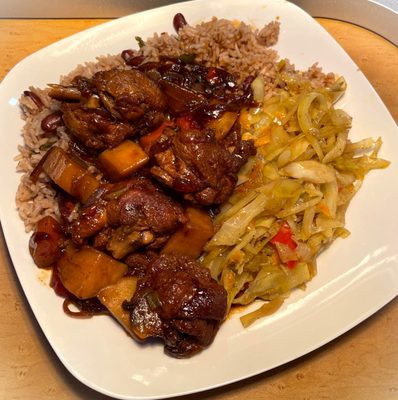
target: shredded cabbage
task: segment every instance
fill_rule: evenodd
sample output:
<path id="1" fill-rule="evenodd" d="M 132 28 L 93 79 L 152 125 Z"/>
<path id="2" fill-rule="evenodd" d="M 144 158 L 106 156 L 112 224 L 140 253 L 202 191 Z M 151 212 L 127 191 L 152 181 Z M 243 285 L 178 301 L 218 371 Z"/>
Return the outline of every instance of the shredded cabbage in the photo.
<path id="1" fill-rule="evenodd" d="M 282 87 L 276 96 L 264 99 L 257 108 L 241 110 L 239 119 L 243 132 L 243 138 L 254 140 L 257 152 L 240 172 L 238 185 L 230 199 L 215 219 L 217 232 L 207 244 L 201 262 L 210 269 L 212 276 L 224 286 L 228 293 L 228 305 L 247 305 L 258 299 L 265 301 L 260 308 L 241 318 L 242 324 L 246 327 L 259 318 L 276 311 L 294 288 L 302 287 L 316 275 L 316 257 L 338 237 L 347 237 L 350 233 L 345 227 L 345 214 L 351 200 L 360 187 L 365 176 L 370 170 L 387 167 L 389 162 L 378 157 L 382 139 L 364 139 L 352 144 L 348 138 L 352 118 L 343 111 L 335 108 L 334 104 L 343 94 L 346 88 L 346 81 L 341 77 L 327 88 L 315 89 L 310 85 L 281 74 Z M 262 100 L 261 78 L 253 82 L 257 101 Z"/>

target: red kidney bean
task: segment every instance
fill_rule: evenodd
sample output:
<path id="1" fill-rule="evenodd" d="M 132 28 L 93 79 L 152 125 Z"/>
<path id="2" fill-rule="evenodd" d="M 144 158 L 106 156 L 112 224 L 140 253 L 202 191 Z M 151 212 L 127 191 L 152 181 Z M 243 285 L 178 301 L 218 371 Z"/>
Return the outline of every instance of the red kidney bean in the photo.
<path id="1" fill-rule="evenodd" d="M 46 116 L 41 122 L 41 127 L 43 131 L 51 133 L 55 132 L 57 128 L 63 125 L 62 113 L 59 111 L 57 111 L 53 113 Z"/>
<path id="2" fill-rule="evenodd" d="M 136 56 L 134 51 L 132 50 L 124 50 L 121 55 L 127 65 L 135 67 L 140 65 L 145 59 L 145 56 Z"/>
<path id="3" fill-rule="evenodd" d="M 178 13 L 174 16 L 173 20 L 173 24 L 174 28 L 178 34 L 179 29 L 180 29 L 186 25 L 187 25 L 187 22 L 183 14 L 182 13 Z"/>
<path id="4" fill-rule="evenodd" d="M 37 107 L 38 109 L 42 109 L 43 108 L 43 104 L 41 100 L 38 95 L 37 96 L 34 92 L 26 90 L 26 91 L 23 92 L 23 94 L 31 99 Z"/>

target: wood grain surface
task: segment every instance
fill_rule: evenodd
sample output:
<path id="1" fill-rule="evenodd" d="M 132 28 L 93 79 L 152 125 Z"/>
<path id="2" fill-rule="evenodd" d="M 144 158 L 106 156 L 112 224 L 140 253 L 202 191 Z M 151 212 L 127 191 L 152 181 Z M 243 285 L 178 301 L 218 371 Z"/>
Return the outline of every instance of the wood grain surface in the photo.
<path id="1" fill-rule="evenodd" d="M 250 379 L 218 389 L 180 398 L 195 400 L 255 399 L 302 400 L 337 399 L 346 400 L 398 400 L 398 300 L 397 298 L 373 316 L 336 340 L 309 354 L 283 366 Z M 105 400 L 109 397 L 96 393 L 71 376 L 56 357 L 35 320 L 16 277 L 1 231 L 0 234 L 0 400 L 78 400 Z M 337 21 L 318 19 L 321 23 L 347 51 L 371 82 L 389 109 L 394 118 L 398 122 L 398 49 L 377 35 L 359 27 Z M 101 20 L 4 20 L 0 21 L 0 80 L 19 61 L 33 52 L 55 41 L 84 29 L 105 22 Z"/>

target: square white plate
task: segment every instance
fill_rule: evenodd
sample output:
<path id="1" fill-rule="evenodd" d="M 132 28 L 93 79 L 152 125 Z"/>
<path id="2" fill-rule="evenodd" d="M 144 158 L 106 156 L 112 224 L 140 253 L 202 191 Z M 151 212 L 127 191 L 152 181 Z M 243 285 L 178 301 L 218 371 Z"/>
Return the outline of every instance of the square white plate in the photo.
<path id="1" fill-rule="evenodd" d="M 398 202 L 398 129 L 389 113 L 365 77 L 338 44 L 308 15 L 296 6 L 280 0 L 220 0 L 199 0 L 192 2 L 180 3 L 115 20 L 69 37 L 31 55 L 15 66 L 0 85 L 0 117 L 1 169 L 0 217 L 12 261 L 27 298 L 42 329 L 54 350 L 67 369 L 82 382 L 98 391 L 120 399 L 152 399 L 169 397 L 209 389 L 245 378 L 273 368 L 305 354 L 342 334 L 375 312 L 398 294 L 398 278 L 396 232 L 398 224 L 397 206 Z M 154 32 L 173 32 L 172 19 L 177 12 L 182 12 L 191 25 L 214 16 L 246 21 L 260 27 L 278 17 L 281 23 L 280 39 L 276 47 L 281 57 L 288 57 L 299 69 L 305 69 L 317 61 L 326 70 L 345 76 L 349 89 L 338 105 L 353 117 L 352 139 L 382 136 L 384 143 L 381 156 L 393 162 L 388 169 L 371 172 L 350 207 L 347 216 L 347 227 L 353 233 L 348 239 L 336 241 L 318 260 L 319 273 L 304 291 L 296 291 L 276 314 L 255 324 L 247 329 L 243 329 L 236 314 L 225 322 L 211 347 L 189 360 L 177 360 L 164 355 L 161 345 L 138 345 L 110 317 L 102 316 L 86 320 L 73 319 L 62 313 L 62 301 L 39 279 L 40 271 L 34 266 L 28 251 L 28 238 L 15 209 L 15 195 L 19 178 L 13 158 L 21 141 L 20 132 L 23 124 L 16 99 L 31 85 L 43 87 L 48 83 L 57 82 L 60 75 L 68 72 L 80 63 L 93 60 L 100 54 L 114 54 L 135 45 L 134 36 L 149 37 Z"/>

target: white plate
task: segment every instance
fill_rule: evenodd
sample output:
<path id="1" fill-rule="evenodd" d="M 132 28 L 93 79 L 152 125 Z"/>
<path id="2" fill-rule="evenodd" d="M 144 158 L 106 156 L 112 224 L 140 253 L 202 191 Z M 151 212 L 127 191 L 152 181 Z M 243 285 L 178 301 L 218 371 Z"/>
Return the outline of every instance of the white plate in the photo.
<path id="1" fill-rule="evenodd" d="M 397 248 L 396 243 L 398 191 L 398 129 L 387 110 L 359 69 L 329 35 L 308 15 L 292 4 L 279 0 L 240 0 L 200 0 L 193 2 L 176 4 L 119 19 L 77 34 L 43 49 L 20 62 L 5 78 L 0 87 L 1 171 L 0 216 L 8 247 L 19 279 L 37 320 L 54 350 L 67 369 L 82 382 L 100 392 L 122 399 L 150 399 L 167 397 L 209 389 L 248 377 L 270 369 L 303 355 L 335 338 L 372 314 L 396 296 L 398 292 Z M 248 329 L 243 329 L 236 315 L 224 323 L 211 347 L 192 359 L 177 360 L 164 355 L 161 345 L 140 345 L 131 340 L 111 318 L 103 316 L 85 320 L 76 320 L 63 314 L 60 299 L 39 279 L 40 274 L 28 254 L 28 237 L 16 213 L 14 199 L 19 177 L 15 172 L 15 156 L 22 126 L 17 101 L 21 93 L 31 85 L 40 86 L 57 81 L 60 74 L 66 73 L 82 62 L 92 60 L 99 54 L 115 53 L 135 45 L 134 36 L 149 37 L 153 32 L 172 31 L 172 17 L 181 11 L 192 24 L 216 16 L 247 21 L 259 27 L 279 16 L 281 23 L 281 33 L 277 48 L 282 57 L 287 57 L 303 70 L 317 61 L 327 70 L 345 76 L 349 89 L 339 105 L 354 117 L 351 135 L 354 139 L 382 136 L 384 143 L 381 155 L 393 162 L 388 169 L 370 172 L 361 190 L 352 203 L 347 216 L 347 225 L 353 234 L 347 239 L 338 241 L 319 258 L 319 273 L 304 292 L 297 290 L 276 314 L 255 324 Z"/>

